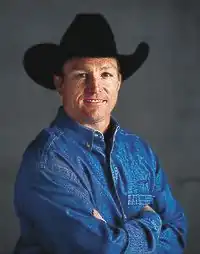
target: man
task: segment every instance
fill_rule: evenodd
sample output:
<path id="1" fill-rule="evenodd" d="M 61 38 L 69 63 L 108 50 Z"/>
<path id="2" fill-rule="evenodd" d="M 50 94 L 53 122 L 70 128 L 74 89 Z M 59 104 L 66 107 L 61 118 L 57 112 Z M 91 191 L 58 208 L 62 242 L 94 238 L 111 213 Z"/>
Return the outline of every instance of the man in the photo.
<path id="1" fill-rule="evenodd" d="M 28 147 L 25 151 L 19 172 L 16 179 L 15 190 L 15 208 L 20 221 L 21 236 L 15 248 L 15 253 L 51 253 L 56 254 L 79 253 L 111 254 L 124 253 L 183 253 L 185 245 L 186 230 L 184 213 L 172 195 L 164 173 L 155 154 L 149 146 L 137 136 L 121 129 L 117 121 L 110 115 L 117 101 L 118 93 L 122 82 L 133 74 L 142 64 L 146 60 L 148 53 L 148 47 L 147 43 L 141 43 L 133 54 L 127 56 L 118 54 L 111 29 L 103 16 L 99 14 L 78 14 L 73 21 L 63 36 L 59 45 L 49 43 L 39 44 L 28 49 L 24 57 L 24 66 L 27 73 L 35 82 L 49 89 L 56 89 L 61 96 L 62 104 L 55 119 L 49 127 L 43 130 Z"/>

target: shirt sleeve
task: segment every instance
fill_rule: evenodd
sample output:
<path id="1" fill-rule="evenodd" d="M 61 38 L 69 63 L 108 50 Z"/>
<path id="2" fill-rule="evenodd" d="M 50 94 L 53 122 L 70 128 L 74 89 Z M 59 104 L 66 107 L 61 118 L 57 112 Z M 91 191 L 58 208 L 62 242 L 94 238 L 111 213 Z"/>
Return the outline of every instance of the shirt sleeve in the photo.
<path id="1" fill-rule="evenodd" d="M 49 156 L 45 163 L 39 163 L 37 167 L 27 167 L 26 163 L 23 164 L 16 181 L 15 198 L 15 204 L 20 214 L 30 220 L 33 226 L 33 234 L 36 240 L 47 253 L 62 254 L 73 253 L 88 254 L 93 253 L 97 254 L 138 253 L 152 253 L 155 249 L 158 242 L 162 222 L 159 215 L 153 212 L 144 212 L 140 218 L 125 222 L 123 226 L 117 228 L 97 219 L 92 216 L 92 210 L 96 207 L 93 203 L 87 188 L 75 172 L 72 166 L 68 163 L 59 155 L 54 153 Z"/>
<path id="2" fill-rule="evenodd" d="M 156 161 L 156 179 L 155 194 L 154 192 L 155 198 L 155 210 L 160 216 L 162 220 L 162 226 L 157 249 L 157 253 L 162 254 L 181 254 L 185 248 L 186 242 L 187 222 L 182 208 L 178 202 L 173 196 L 171 189 L 167 181 L 166 175 L 160 166 L 159 161 L 156 157 L 155 163 Z"/>

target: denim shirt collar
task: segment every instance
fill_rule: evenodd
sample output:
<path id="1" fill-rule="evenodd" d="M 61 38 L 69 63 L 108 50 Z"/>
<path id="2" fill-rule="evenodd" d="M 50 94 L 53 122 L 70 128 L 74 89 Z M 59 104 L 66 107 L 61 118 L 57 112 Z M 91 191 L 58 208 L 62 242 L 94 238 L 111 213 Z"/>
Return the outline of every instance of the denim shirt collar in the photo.
<path id="1" fill-rule="evenodd" d="M 64 131 L 68 129 L 77 135 L 74 135 L 82 142 L 89 148 L 92 148 L 93 144 L 96 141 L 98 144 L 98 141 L 104 142 L 104 138 L 107 137 L 111 139 L 120 128 L 119 124 L 113 116 L 111 116 L 109 128 L 108 129 L 104 134 L 97 130 L 92 129 L 88 127 L 84 126 L 80 124 L 69 116 L 64 110 L 63 106 L 60 106 L 57 113 L 56 117 L 54 120 L 51 124 L 51 126 L 56 125 L 56 126 Z"/>

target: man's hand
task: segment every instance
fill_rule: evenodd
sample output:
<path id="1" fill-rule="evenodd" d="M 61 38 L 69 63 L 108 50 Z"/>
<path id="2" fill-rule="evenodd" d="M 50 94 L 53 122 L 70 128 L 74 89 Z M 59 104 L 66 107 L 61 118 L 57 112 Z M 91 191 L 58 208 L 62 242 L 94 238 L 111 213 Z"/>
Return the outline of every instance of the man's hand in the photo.
<path id="1" fill-rule="evenodd" d="M 148 205 L 146 205 L 144 206 L 142 211 L 147 211 L 156 212 L 152 209 L 154 208 L 152 208 Z"/>
<path id="2" fill-rule="evenodd" d="M 100 214 L 96 209 L 95 210 L 94 208 L 92 213 L 94 217 L 105 222 L 106 222 Z"/>
<path id="3" fill-rule="evenodd" d="M 95 218 L 103 221 L 106 222 L 100 214 L 96 209 L 93 209 L 92 214 Z M 145 205 L 142 210 L 143 211 L 147 211 L 156 212 L 153 210 L 154 209 L 149 206 L 149 205 Z"/>

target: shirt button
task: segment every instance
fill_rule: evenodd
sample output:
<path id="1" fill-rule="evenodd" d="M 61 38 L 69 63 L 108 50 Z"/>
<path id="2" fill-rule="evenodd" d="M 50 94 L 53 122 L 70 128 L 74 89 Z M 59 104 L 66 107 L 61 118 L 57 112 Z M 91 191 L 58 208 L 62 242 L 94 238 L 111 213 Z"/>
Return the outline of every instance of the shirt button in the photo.
<path id="1" fill-rule="evenodd" d="M 90 148 L 91 147 L 89 143 L 87 142 L 86 144 L 87 148 Z"/>
<path id="2" fill-rule="evenodd" d="M 95 132 L 94 136 L 96 137 L 100 137 L 100 134 L 96 132 Z"/>

